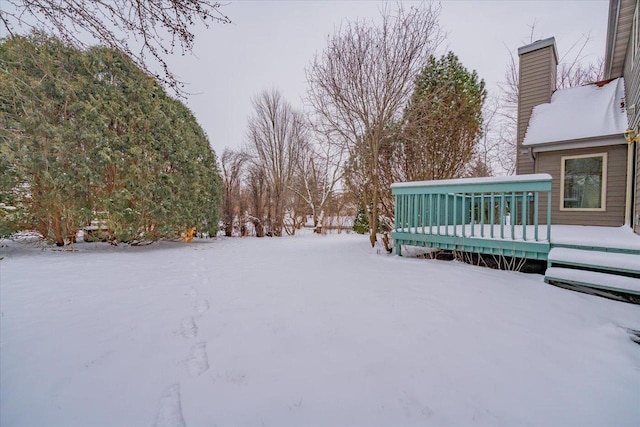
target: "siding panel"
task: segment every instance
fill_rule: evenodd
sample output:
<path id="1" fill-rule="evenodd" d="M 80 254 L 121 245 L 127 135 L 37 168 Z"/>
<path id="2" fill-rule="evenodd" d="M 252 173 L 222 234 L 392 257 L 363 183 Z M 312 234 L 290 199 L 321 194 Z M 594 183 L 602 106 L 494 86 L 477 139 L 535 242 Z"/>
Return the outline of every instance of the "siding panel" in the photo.
<path id="1" fill-rule="evenodd" d="M 640 125 L 640 52 L 632 52 L 633 46 L 632 38 L 635 32 L 640 31 L 639 26 L 634 26 L 629 36 L 625 58 L 624 70 L 625 84 L 626 102 L 628 107 L 634 106 L 633 112 L 628 110 L 629 114 L 628 119 L 630 128 L 639 129 Z M 632 222 L 636 233 L 640 234 L 640 150 L 636 142 L 635 169 L 635 190 L 632 196 L 634 200 L 634 209 L 632 213 Z M 640 7 L 636 2 L 635 8 Z"/>

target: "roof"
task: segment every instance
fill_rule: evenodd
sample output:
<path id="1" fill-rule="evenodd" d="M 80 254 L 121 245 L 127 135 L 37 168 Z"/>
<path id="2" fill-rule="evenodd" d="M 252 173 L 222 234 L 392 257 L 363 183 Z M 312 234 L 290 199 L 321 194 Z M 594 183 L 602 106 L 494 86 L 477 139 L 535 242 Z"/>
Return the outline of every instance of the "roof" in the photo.
<path id="1" fill-rule="evenodd" d="M 624 102 L 624 81 L 622 77 L 611 81 L 570 88 L 556 91 L 551 98 L 551 102 L 534 107 L 526 134 L 523 142 L 523 146 L 531 146 L 576 140 L 599 138 L 604 138 L 623 134 L 627 128 L 627 117 Z"/>

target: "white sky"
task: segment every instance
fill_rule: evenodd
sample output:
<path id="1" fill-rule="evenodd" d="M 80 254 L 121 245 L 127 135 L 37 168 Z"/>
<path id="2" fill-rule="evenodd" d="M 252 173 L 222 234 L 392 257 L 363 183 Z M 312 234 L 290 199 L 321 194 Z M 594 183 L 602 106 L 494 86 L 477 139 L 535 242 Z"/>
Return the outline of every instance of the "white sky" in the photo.
<path id="1" fill-rule="evenodd" d="M 358 18 L 377 19 L 380 1 L 235 1 L 222 9 L 234 22 L 230 25 L 212 25 L 209 29 L 197 28 L 194 56 L 177 56 L 169 59 L 169 64 L 182 80 L 189 83 L 187 90 L 195 95 L 188 97 L 188 104 L 207 133 L 218 156 L 225 147 L 239 148 L 244 141 L 247 117 L 252 113 L 250 98 L 264 89 L 278 88 L 294 106 L 302 108 L 306 89 L 305 70 L 315 54 L 326 46 L 326 39 L 341 22 Z M 604 54 L 608 1 L 443 1 L 439 24 L 449 34 L 444 46 L 456 53 L 467 68 L 476 70 L 485 81 L 490 92 L 495 92 L 497 83 L 503 79 L 510 49 L 514 50 L 529 41 L 530 26 L 535 22 L 535 39 L 554 36 L 561 56 L 580 36 L 590 34 L 591 40 L 588 46 L 587 61 L 594 61 Z"/>

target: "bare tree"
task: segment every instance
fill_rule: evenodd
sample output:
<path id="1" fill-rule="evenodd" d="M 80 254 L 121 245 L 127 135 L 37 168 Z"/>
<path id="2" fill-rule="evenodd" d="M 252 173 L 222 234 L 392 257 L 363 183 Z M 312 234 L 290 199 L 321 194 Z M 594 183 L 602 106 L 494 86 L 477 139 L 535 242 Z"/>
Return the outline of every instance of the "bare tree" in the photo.
<path id="1" fill-rule="evenodd" d="M 180 93 L 183 85 L 170 70 L 165 58 L 177 49 L 183 54 L 192 50 L 195 36 L 190 29 L 197 21 L 208 27 L 210 23 L 231 23 L 230 19 L 221 12 L 222 3 L 209 0 L 12 0 L 1 0 L 0 5 L 0 26 L 4 28 L 9 35 L 14 35 L 17 27 L 28 28 L 39 28 L 54 34 L 64 41 L 79 47 L 86 47 L 87 43 L 83 35 L 87 35 L 99 43 L 126 53 L 136 64 L 162 82 Z M 152 71 L 152 64 L 159 64 L 164 73 L 164 77 Z M 132 44 L 130 36 L 135 40 Z M 151 57 L 150 63 L 148 53 Z"/>
<path id="2" fill-rule="evenodd" d="M 373 247 L 376 242 L 380 194 L 379 161 L 380 150 L 389 125 L 399 116 L 411 93 L 414 79 L 442 39 L 437 20 L 440 9 L 432 3 L 424 3 L 417 7 L 406 9 L 400 4 L 395 11 L 385 9 L 381 11 L 381 22 L 377 24 L 359 21 L 347 23 L 328 39 L 328 45 L 322 53 L 316 56 L 306 72 L 309 86 L 308 98 L 326 131 L 342 141 L 352 159 L 357 153 L 366 164 L 367 174 L 364 178 L 361 201 L 368 206 L 368 215 L 371 226 L 370 241 Z"/>
<path id="3" fill-rule="evenodd" d="M 267 189 L 266 174 L 262 165 L 255 163 L 251 163 L 248 168 L 246 180 L 247 180 L 247 190 L 249 202 L 249 212 L 247 216 L 242 218 L 242 222 L 248 220 L 253 224 L 255 231 L 257 237 L 264 237 L 265 231 Z"/>
<path id="4" fill-rule="evenodd" d="M 278 236 L 282 235 L 285 210 L 285 203 L 294 172 L 299 160 L 300 153 L 305 144 L 305 130 L 303 116 L 292 107 L 281 95 L 277 90 L 263 92 L 253 98 L 254 115 L 249 118 L 248 127 L 249 150 L 254 162 L 263 168 L 268 184 L 268 211 L 267 215 L 271 234 Z"/>
<path id="5" fill-rule="evenodd" d="M 246 154 L 241 151 L 236 151 L 229 149 L 225 149 L 221 157 L 221 167 L 225 188 L 225 195 L 222 210 L 222 218 L 224 225 L 224 231 L 226 236 L 232 236 L 234 228 L 243 213 L 241 209 L 241 183 L 242 175 L 247 158 Z"/>
<path id="6" fill-rule="evenodd" d="M 296 170 L 296 175 L 291 188 L 304 204 L 313 217 L 313 226 L 316 231 L 321 224 L 322 216 L 336 189 L 343 175 L 343 168 L 344 146 L 332 143 L 326 136 L 316 132 L 314 140 L 306 145 L 300 154 Z"/>

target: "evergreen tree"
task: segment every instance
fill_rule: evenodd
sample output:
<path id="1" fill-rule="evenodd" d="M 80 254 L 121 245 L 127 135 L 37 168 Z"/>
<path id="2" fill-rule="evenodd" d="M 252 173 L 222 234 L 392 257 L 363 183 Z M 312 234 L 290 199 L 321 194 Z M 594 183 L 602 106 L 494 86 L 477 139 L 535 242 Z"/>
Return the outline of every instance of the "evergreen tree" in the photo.
<path id="1" fill-rule="evenodd" d="M 122 53 L 111 49 L 97 47 L 82 51 L 66 45 L 56 39 L 35 33 L 27 37 L 11 37 L 0 42 L 0 150 L 4 155 L 0 167 L 10 171 L 9 178 L 0 179 L 0 204 L 17 206 L 21 220 L 12 227 L 35 228 L 46 238 L 60 245 L 72 240 L 77 231 L 98 215 L 106 221 L 113 240 L 130 242 L 178 236 L 191 227 L 214 234 L 217 230 L 221 192 L 216 160 L 204 132 L 184 105 L 168 96 L 155 80 L 147 75 Z"/>
<path id="2" fill-rule="evenodd" d="M 467 70 L 459 61 L 456 55 L 450 52 L 438 59 L 432 55 L 427 65 L 416 79 L 414 91 L 403 118 L 398 159 L 401 162 L 402 180 L 426 180 L 455 178 L 463 176 L 474 152 L 474 148 L 482 132 L 482 106 L 486 96 L 485 84 L 478 76 L 476 72 Z"/>
<path id="3" fill-rule="evenodd" d="M 367 234 L 369 231 L 369 224 L 366 212 L 362 207 L 357 212 L 354 220 L 353 229 L 356 233 L 361 234 Z"/>

